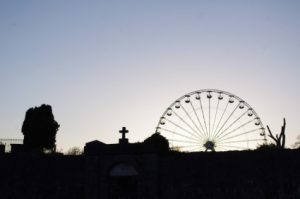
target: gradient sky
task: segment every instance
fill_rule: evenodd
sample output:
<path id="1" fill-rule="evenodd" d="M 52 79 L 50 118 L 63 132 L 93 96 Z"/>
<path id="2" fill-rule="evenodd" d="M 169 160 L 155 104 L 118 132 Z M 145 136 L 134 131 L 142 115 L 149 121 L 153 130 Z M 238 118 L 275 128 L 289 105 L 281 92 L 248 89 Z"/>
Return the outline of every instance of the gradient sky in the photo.
<path id="1" fill-rule="evenodd" d="M 61 125 L 57 135 L 58 148 L 66 150 L 73 146 L 83 147 L 86 142 L 97 139 L 107 143 L 117 143 L 119 136 L 118 130 L 125 125 L 130 131 L 128 136 L 131 142 L 142 141 L 153 133 L 160 117 L 164 111 L 174 100 L 191 91 L 208 88 L 215 88 L 233 93 L 245 100 L 256 110 L 265 125 L 269 125 L 274 132 L 279 133 L 283 117 L 287 118 L 287 143 L 289 147 L 300 133 L 299 119 L 300 85 L 300 1 L 295 0 L 267 1 L 216 1 L 209 0 L 129 1 L 78 1 L 74 0 L 29 1 L 0 1 L 0 138 L 23 138 L 21 127 L 28 108 L 46 103 L 52 106 L 55 118 Z"/>

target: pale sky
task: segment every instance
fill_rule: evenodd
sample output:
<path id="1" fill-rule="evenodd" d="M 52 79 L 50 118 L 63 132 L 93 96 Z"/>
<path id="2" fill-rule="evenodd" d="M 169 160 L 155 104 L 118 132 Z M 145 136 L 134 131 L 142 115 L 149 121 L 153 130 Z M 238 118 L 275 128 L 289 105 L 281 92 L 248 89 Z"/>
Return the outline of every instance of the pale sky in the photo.
<path id="1" fill-rule="evenodd" d="M 287 121 L 287 146 L 293 144 L 300 133 L 299 119 L 300 85 L 300 1 L 287 0 L 227 1 L 196 0 L 142 1 L 78 1 L 74 0 L 34 1 L 4 1 L 0 2 L 0 89 L 1 93 L 0 114 L 0 138 L 23 138 L 21 128 L 27 109 L 44 103 L 52 105 L 55 118 L 61 126 L 57 135 L 57 146 L 66 150 L 73 146 L 83 147 L 85 143 L 96 139 L 108 143 L 116 143 L 121 135 L 117 132 L 125 125 L 130 131 L 128 135 L 130 142 L 142 141 L 153 133 L 161 115 L 174 100 L 189 92 L 202 89 L 213 88 L 228 91 L 242 98 L 252 106 L 261 118 L 264 125 L 268 124 L 275 133 L 279 133 L 284 116 Z"/>

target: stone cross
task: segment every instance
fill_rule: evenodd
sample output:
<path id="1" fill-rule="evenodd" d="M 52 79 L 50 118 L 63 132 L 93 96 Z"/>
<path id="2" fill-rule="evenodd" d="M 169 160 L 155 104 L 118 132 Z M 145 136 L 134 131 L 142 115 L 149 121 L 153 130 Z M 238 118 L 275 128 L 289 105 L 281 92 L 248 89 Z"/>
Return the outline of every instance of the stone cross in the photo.
<path id="1" fill-rule="evenodd" d="M 126 139 L 125 135 L 126 137 L 126 133 L 128 133 L 128 129 L 127 131 L 126 127 L 122 127 L 122 130 L 118 131 L 122 134 L 122 139 Z"/>
<path id="2" fill-rule="evenodd" d="M 122 138 L 120 139 L 119 140 L 120 145 L 121 144 L 128 143 L 128 139 L 126 137 L 126 133 L 128 133 L 128 129 L 127 131 L 126 127 L 122 127 L 122 129 L 118 132 L 122 134 Z"/>

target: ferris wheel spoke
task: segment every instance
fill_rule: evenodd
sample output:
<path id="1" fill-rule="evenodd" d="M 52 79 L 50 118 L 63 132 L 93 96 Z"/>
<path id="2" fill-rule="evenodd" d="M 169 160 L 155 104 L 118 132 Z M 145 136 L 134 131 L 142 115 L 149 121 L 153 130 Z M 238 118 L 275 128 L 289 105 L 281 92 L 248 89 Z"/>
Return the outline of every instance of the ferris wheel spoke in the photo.
<path id="1" fill-rule="evenodd" d="M 228 121 L 232 116 L 239 106 L 239 104 L 238 104 L 231 113 L 220 128 L 215 136 L 216 137 L 218 137 L 219 132 L 221 131 Z"/>
<path id="2" fill-rule="evenodd" d="M 258 129 L 255 129 L 247 131 L 244 132 L 233 136 L 228 137 L 224 139 L 220 139 L 219 141 L 221 142 L 226 140 L 238 137 L 244 135 L 259 131 L 260 130 L 262 129 L 260 128 L 256 128 Z"/>
<path id="3" fill-rule="evenodd" d="M 217 136 L 216 135 L 216 133 L 221 122 L 228 107 L 229 103 L 229 100 L 226 105 L 225 109 L 224 109 L 220 119 L 218 122 L 217 126 L 214 132 L 213 133 L 213 137 Z"/>
<path id="4" fill-rule="evenodd" d="M 237 149 L 246 150 L 250 148 L 245 147 L 236 146 L 230 145 L 218 145 L 220 146 L 216 146 L 219 147 L 231 149 L 233 148 Z"/>
<path id="5" fill-rule="evenodd" d="M 186 145 L 184 146 L 178 146 L 176 147 L 183 148 L 191 148 L 191 147 L 195 148 L 199 148 L 199 145 Z"/>
<path id="6" fill-rule="evenodd" d="M 169 141 L 171 141 L 173 143 L 178 143 L 176 142 L 185 143 L 194 144 L 198 144 L 199 146 L 199 142 L 194 141 L 193 143 L 193 141 L 189 141 L 179 140 L 169 139 Z"/>
<path id="7" fill-rule="evenodd" d="M 163 128 L 160 128 L 163 130 L 170 133 L 175 135 L 180 136 L 189 140 L 191 140 L 196 142 L 199 140 L 192 137 L 187 136 L 179 133 L 175 131 Z"/>
<path id="8" fill-rule="evenodd" d="M 247 125 L 255 120 L 255 119 L 256 118 L 252 119 L 242 124 L 236 128 L 231 131 L 220 137 L 217 136 L 216 138 L 220 139 L 219 140 L 229 135 L 243 127 Z"/>
<path id="9" fill-rule="evenodd" d="M 215 147 L 219 150 L 217 151 L 226 151 L 231 150 L 225 147 Z"/>
<path id="10" fill-rule="evenodd" d="M 193 133 L 186 129 L 180 126 L 172 121 L 167 119 L 167 121 L 183 131 L 187 133 L 191 136 L 194 137 L 195 140 L 201 139 L 201 137 L 199 137 Z M 169 131 L 171 131 L 170 129 Z M 173 132 L 175 132 L 174 130 Z"/>
<path id="11" fill-rule="evenodd" d="M 174 149 L 180 151 L 186 151 L 193 152 L 201 150 L 199 147 L 200 146 L 185 146 L 181 147 L 177 146 L 173 146 Z"/>
<path id="12" fill-rule="evenodd" d="M 200 125 L 202 131 L 200 132 L 205 136 L 206 136 L 205 133 L 205 132 L 201 123 L 199 117 L 193 104 L 191 100 L 190 103 L 190 104 L 196 117 L 198 122 Z"/>
<path id="13" fill-rule="evenodd" d="M 200 109 L 201 107 L 202 116 L 204 121 L 205 131 L 206 129 L 206 133 L 208 136 L 207 127 L 207 126 L 204 114 L 202 102 L 201 97 L 199 100 L 200 104 Z"/>
<path id="14" fill-rule="evenodd" d="M 220 149 L 225 151 L 230 150 L 230 147 L 226 146 L 222 146 L 218 145 L 217 147 L 216 145 L 216 149 Z"/>
<path id="15" fill-rule="evenodd" d="M 208 129 L 209 136 L 208 136 L 210 139 L 210 133 L 211 135 L 210 129 L 211 123 L 210 125 L 211 113 L 211 98 L 209 98 L 209 123 L 208 121 L 209 125 L 209 131 Z"/>
<path id="16" fill-rule="evenodd" d="M 193 127 L 189 124 L 180 116 L 174 111 L 174 114 L 187 126 L 191 129 L 194 133 L 192 133 L 195 137 L 195 134 L 194 134 L 195 132 L 197 136 L 196 137 L 198 137 L 198 135 L 200 139 L 201 138 L 203 137 L 200 135 L 199 134 Z M 173 123 L 174 125 L 176 124 L 174 123 Z M 170 121 L 169 119 L 168 121 Z"/>
<path id="17" fill-rule="evenodd" d="M 221 136 L 223 134 L 229 129 L 237 122 L 248 112 L 248 110 L 243 113 L 234 121 L 229 125 L 228 126 L 225 130 L 224 130 L 218 135 Z"/>
<path id="18" fill-rule="evenodd" d="M 198 150 L 200 150 L 199 146 L 194 147 L 187 150 L 190 152 L 200 151 Z"/>
<path id="19" fill-rule="evenodd" d="M 239 140 L 235 141 L 221 142 L 224 144 L 237 143 L 241 143 L 246 142 L 244 143 L 251 142 L 261 141 L 263 139 L 247 139 L 245 140 Z"/>
<path id="20" fill-rule="evenodd" d="M 218 99 L 216 111 L 215 113 L 213 125 L 212 130 L 212 134 L 214 131 L 214 129 L 217 115 L 219 108 L 219 104 L 220 100 Z"/>
<path id="21" fill-rule="evenodd" d="M 196 134 L 200 134 L 198 135 L 202 137 L 204 135 L 199 135 L 202 134 L 201 130 L 199 128 L 195 123 L 193 119 L 192 119 L 190 114 L 186 111 L 186 110 L 182 105 L 182 108 L 187 116 L 188 116 L 189 119 L 193 124 L 199 132 L 199 133 Z"/>
<path id="22" fill-rule="evenodd" d="M 222 150 L 220 151 L 225 151 L 231 148 L 224 146 L 225 147 L 221 146 L 216 146 L 216 149 L 221 149 L 219 150 L 218 151 Z"/>

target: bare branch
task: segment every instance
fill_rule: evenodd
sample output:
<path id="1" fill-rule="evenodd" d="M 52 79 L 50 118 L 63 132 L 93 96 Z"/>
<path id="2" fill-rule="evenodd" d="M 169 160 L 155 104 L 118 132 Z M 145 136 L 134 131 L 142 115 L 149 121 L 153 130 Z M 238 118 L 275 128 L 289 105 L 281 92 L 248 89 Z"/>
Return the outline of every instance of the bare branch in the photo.
<path id="1" fill-rule="evenodd" d="M 273 135 L 268 125 L 267 124 L 267 128 L 269 132 L 269 135 L 268 136 L 276 142 L 277 140 Z"/>
<path id="2" fill-rule="evenodd" d="M 277 134 L 276 133 L 275 138 L 271 131 L 268 125 L 267 126 L 268 132 L 269 130 L 269 135 L 268 135 L 274 142 L 275 140 L 276 146 L 277 147 L 282 149 L 285 148 L 285 135 L 286 121 L 284 117 L 283 122 L 283 126 L 281 127 L 281 131 L 279 135 Z"/>

